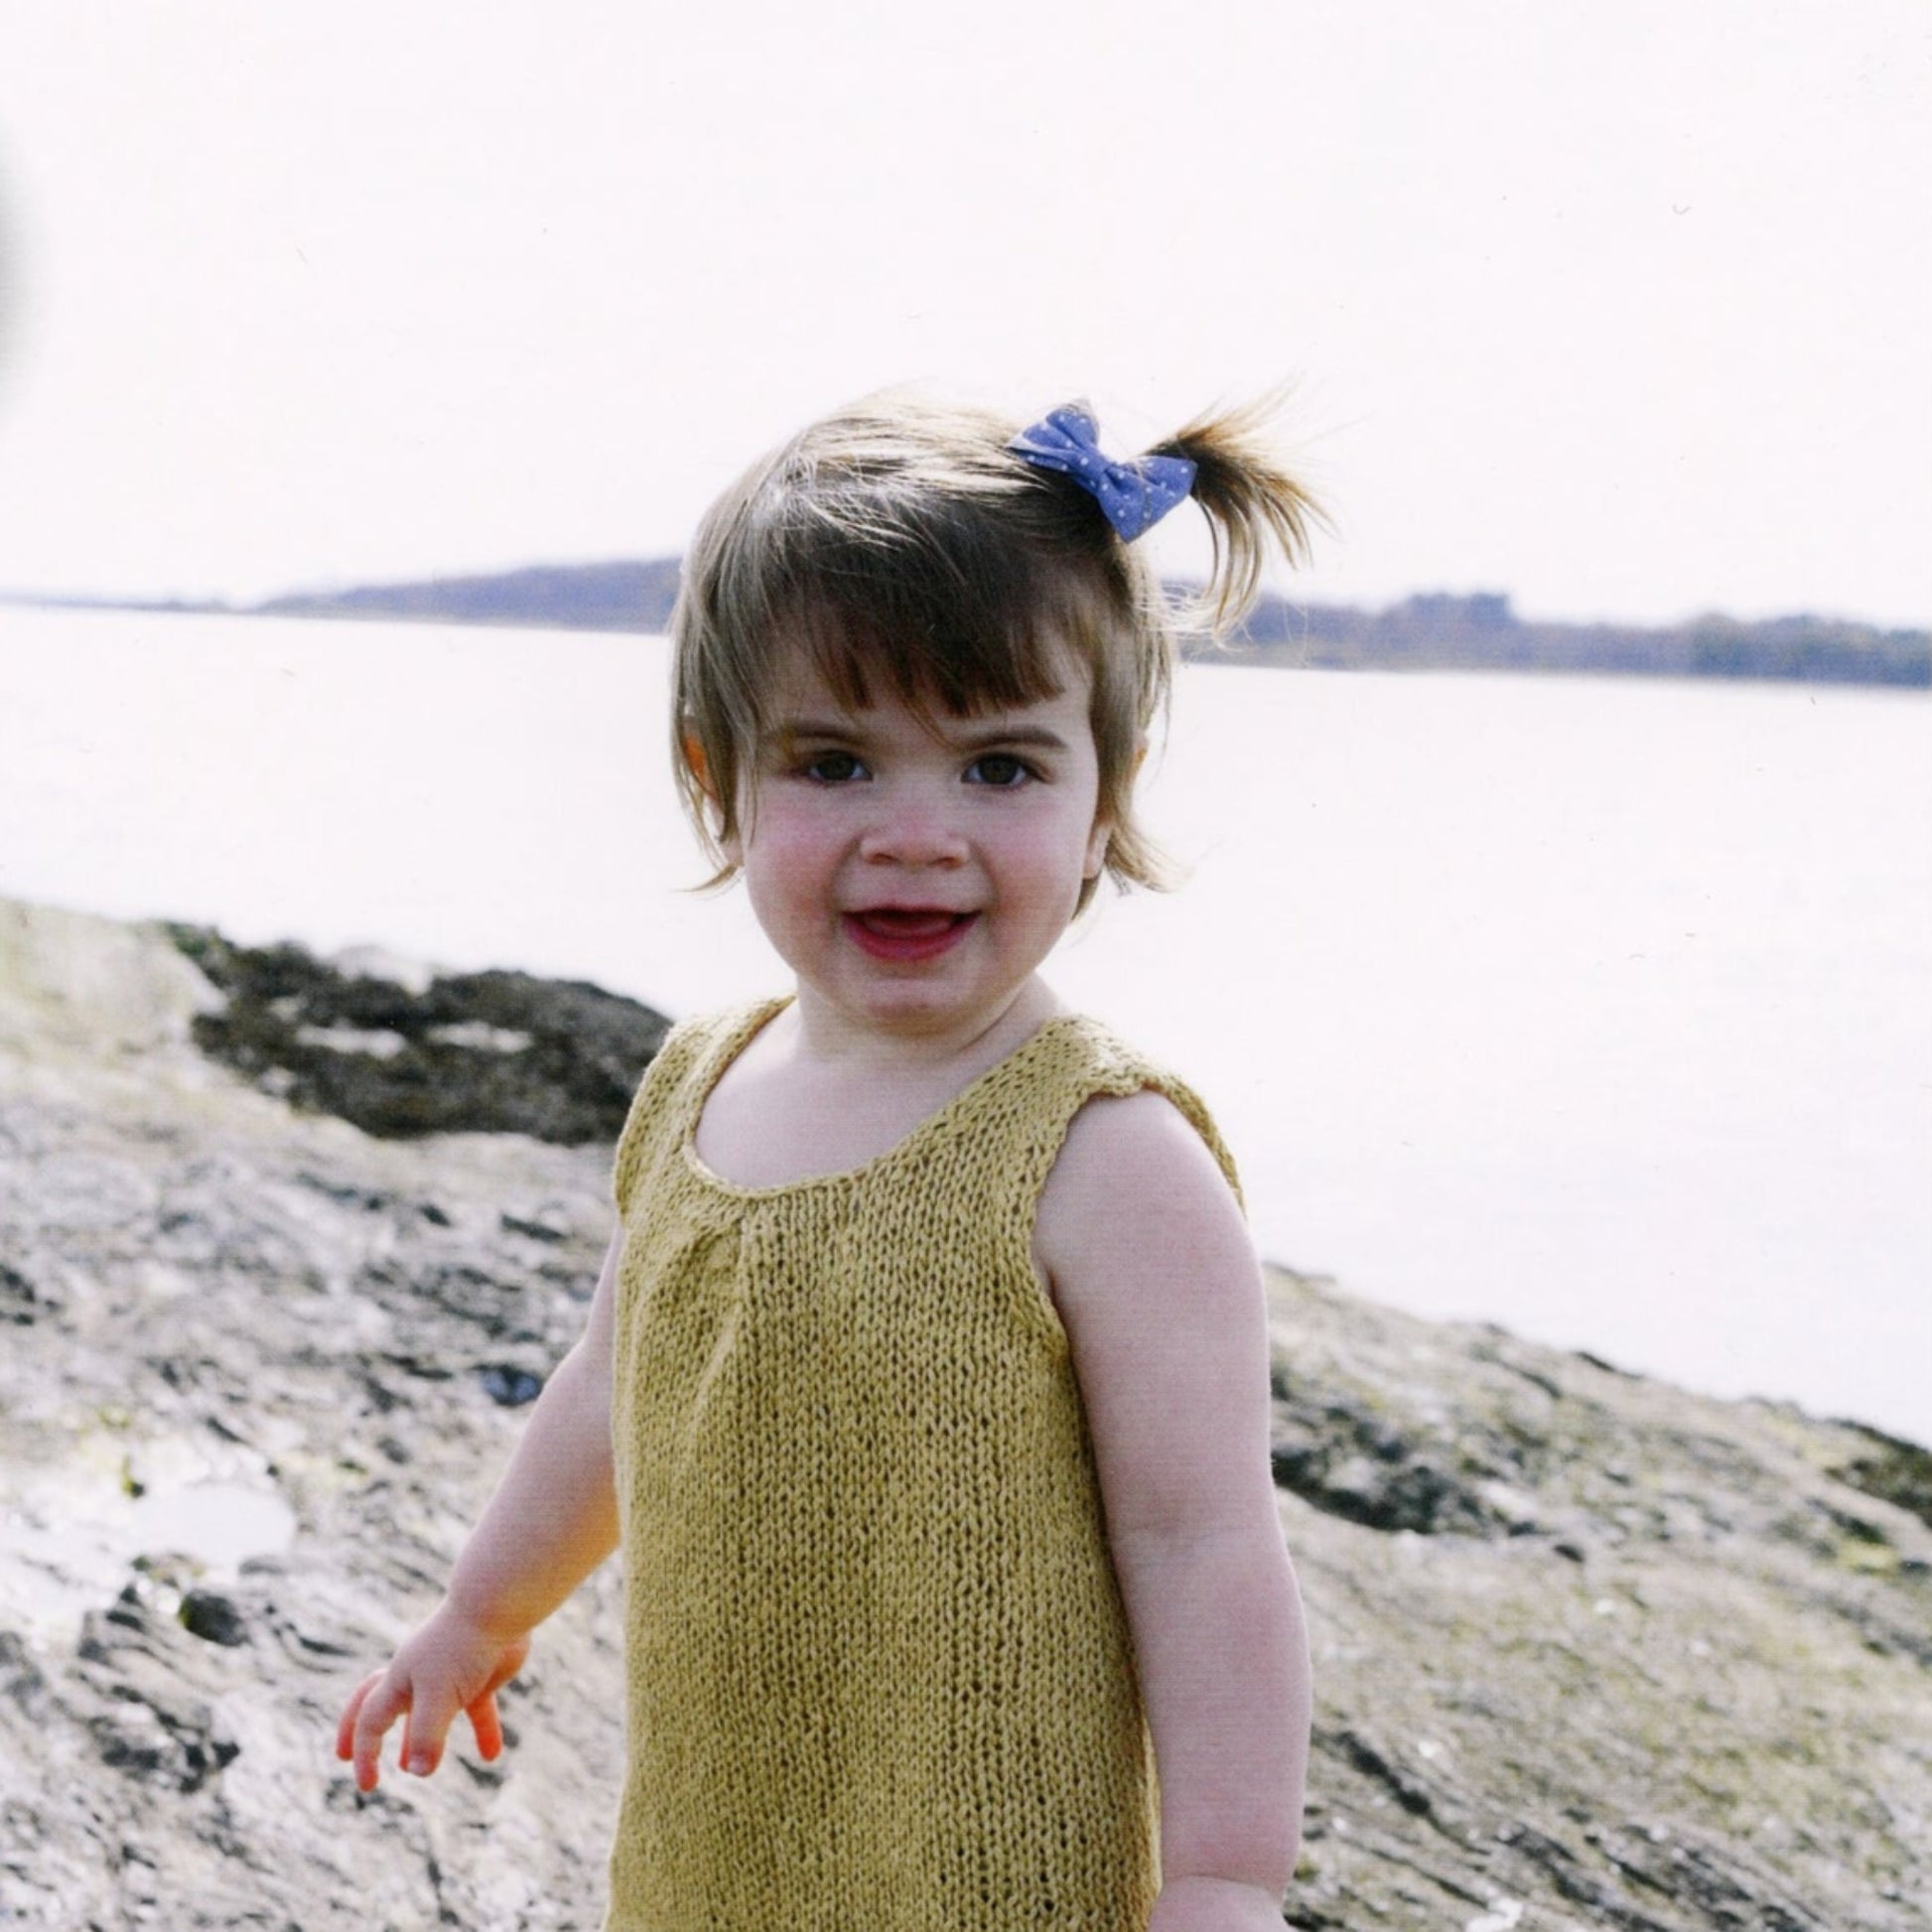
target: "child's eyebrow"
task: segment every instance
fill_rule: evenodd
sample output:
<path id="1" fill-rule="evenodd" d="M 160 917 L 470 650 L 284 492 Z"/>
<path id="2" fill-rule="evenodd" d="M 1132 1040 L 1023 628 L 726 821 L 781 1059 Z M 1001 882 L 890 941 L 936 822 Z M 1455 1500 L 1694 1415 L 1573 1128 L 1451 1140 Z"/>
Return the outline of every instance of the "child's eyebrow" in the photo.
<path id="1" fill-rule="evenodd" d="M 970 723 L 963 730 L 942 729 L 938 734 L 947 744 L 962 752 L 982 751 L 995 747 L 1018 747 L 1064 753 L 1068 746 L 1064 736 L 1044 726 L 1017 724 L 1005 726 L 996 720 L 973 729 Z M 832 740 L 849 742 L 863 736 L 863 724 L 850 716 L 831 719 L 805 717 L 777 720 L 766 736 L 769 742 L 780 745 L 806 741 Z"/>
<path id="2" fill-rule="evenodd" d="M 1025 725 L 1003 726 L 994 723 L 980 730 L 948 735 L 949 742 L 961 751 L 981 751 L 995 747 L 1018 747 L 1063 752 L 1067 749 L 1066 740 L 1058 733 L 1045 727 Z"/>

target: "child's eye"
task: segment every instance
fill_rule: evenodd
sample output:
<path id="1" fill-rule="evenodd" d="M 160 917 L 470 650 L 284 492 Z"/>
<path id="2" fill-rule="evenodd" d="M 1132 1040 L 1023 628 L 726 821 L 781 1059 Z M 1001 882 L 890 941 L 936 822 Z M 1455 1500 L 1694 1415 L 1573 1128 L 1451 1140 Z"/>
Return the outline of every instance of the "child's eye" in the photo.
<path id="1" fill-rule="evenodd" d="M 864 775 L 864 767 L 854 754 L 841 751 L 828 751 L 814 755 L 805 761 L 802 767 L 805 775 L 815 781 L 828 784 L 843 784 Z"/>
<path id="2" fill-rule="evenodd" d="M 991 753 L 979 757 L 967 767 L 966 776 L 967 782 L 1002 788 L 1016 788 L 1035 775 L 1025 760 L 1012 754 Z"/>

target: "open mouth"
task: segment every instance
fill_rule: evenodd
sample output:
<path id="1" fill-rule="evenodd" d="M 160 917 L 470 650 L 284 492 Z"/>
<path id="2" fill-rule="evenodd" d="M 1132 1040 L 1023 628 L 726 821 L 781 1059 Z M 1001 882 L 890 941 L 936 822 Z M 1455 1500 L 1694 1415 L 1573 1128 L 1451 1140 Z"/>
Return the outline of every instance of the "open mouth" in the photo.
<path id="1" fill-rule="evenodd" d="M 939 908 L 899 907 L 878 907 L 844 914 L 844 924 L 850 936 L 871 957 L 896 961 L 917 961 L 936 957 L 955 945 L 972 925 L 978 914 L 958 913 Z"/>

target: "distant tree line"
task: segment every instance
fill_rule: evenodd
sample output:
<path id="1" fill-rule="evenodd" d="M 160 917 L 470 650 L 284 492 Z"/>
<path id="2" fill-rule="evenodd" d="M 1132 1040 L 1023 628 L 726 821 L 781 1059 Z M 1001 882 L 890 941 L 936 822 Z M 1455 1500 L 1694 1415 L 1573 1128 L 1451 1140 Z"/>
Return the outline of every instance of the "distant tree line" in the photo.
<path id="1" fill-rule="evenodd" d="M 260 614 L 417 620 L 459 622 L 656 632 L 665 629 L 677 595 L 680 561 L 672 559 L 530 567 L 494 574 L 449 577 L 420 582 L 282 596 L 252 608 Z"/>
<path id="2" fill-rule="evenodd" d="M 1480 669 L 1802 680 L 1918 687 L 1932 686 L 1932 633 L 1801 615 L 1747 622 L 1714 615 L 1663 627 L 1522 621 L 1501 593 L 1419 595 L 1379 612 L 1263 597 L 1242 629 L 1221 645 L 1190 644 L 1195 660 L 1342 669 Z M 667 626 L 677 592 L 679 564 L 675 558 L 523 568 L 507 572 L 284 596 L 250 608 L 257 613 L 660 632 Z M 1175 598 L 1184 601 L 1190 587 L 1174 585 Z"/>
<path id="3" fill-rule="evenodd" d="M 1378 613 L 1321 605 L 1298 605 L 1273 595 L 1263 598 L 1239 636 L 1210 653 L 1250 662 L 1328 668 L 1424 669 L 1476 668 L 1680 676 L 1813 680 L 1925 687 L 1932 684 L 1932 631 L 1880 627 L 1801 615 L 1747 622 L 1714 615 L 1662 628 L 1518 620 L 1505 595 L 1419 595 Z"/>

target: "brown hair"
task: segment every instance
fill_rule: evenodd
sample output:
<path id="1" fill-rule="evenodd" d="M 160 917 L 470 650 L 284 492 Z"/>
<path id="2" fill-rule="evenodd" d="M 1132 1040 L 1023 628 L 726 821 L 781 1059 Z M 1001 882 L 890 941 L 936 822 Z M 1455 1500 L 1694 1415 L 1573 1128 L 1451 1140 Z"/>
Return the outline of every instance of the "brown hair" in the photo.
<path id="1" fill-rule="evenodd" d="M 1132 816 L 1132 785 L 1146 732 L 1167 703 L 1175 651 L 1173 615 L 1150 561 L 1118 538 L 1093 496 L 1072 479 L 1032 467 L 1005 447 L 1021 427 L 987 411 L 896 392 L 865 399 L 811 426 L 750 470 L 705 515 L 688 558 L 673 620 L 673 767 L 688 811 L 723 883 L 736 872 L 725 848 L 742 834 L 741 780 L 753 761 L 779 652 L 801 648 L 841 702 L 863 709 L 877 687 L 921 711 L 961 715 L 1034 703 L 1056 692 L 1066 650 L 1091 671 L 1090 716 L 1099 766 L 1099 814 L 1111 827 L 1105 867 L 1119 884 L 1163 884 L 1163 862 Z M 1197 466 L 1192 494 L 1210 520 L 1215 565 L 1198 610 L 1217 634 L 1251 605 L 1268 549 L 1302 562 L 1318 511 L 1311 495 L 1267 454 L 1265 404 L 1200 418 L 1156 448 Z"/>

